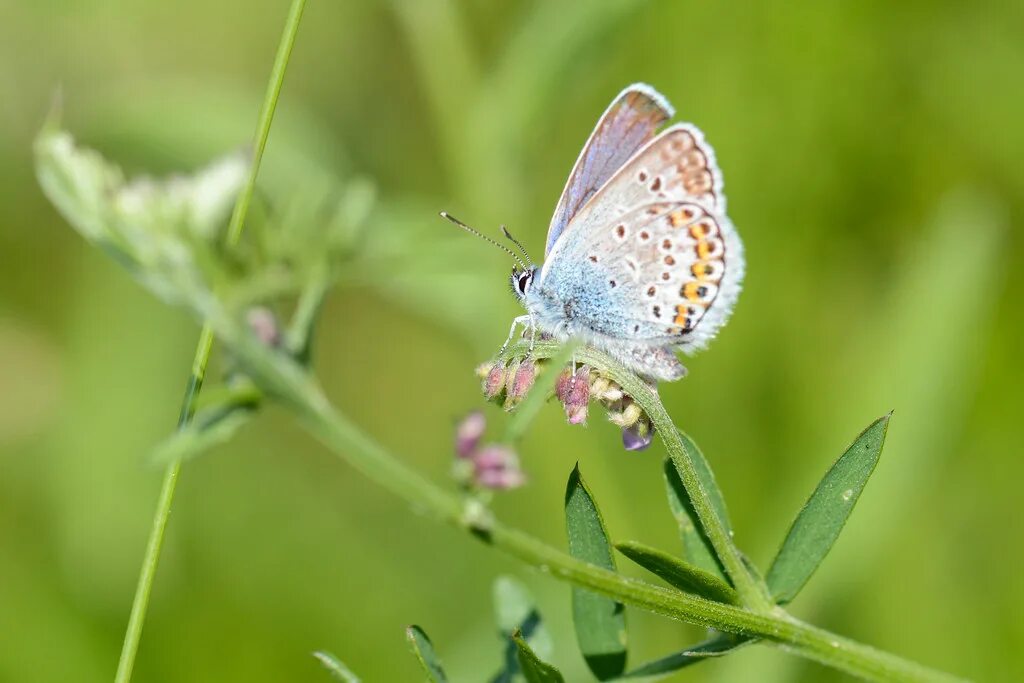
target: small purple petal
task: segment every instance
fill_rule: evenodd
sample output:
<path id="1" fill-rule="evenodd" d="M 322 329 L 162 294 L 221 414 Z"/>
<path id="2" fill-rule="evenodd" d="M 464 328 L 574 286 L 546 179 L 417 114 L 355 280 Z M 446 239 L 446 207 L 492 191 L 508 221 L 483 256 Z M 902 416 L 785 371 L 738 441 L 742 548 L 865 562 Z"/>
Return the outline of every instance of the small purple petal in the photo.
<path id="1" fill-rule="evenodd" d="M 455 448 L 457 455 L 461 458 L 467 458 L 471 457 L 486 429 L 486 420 L 482 412 L 474 411 L 467 415 L 458 425 L 456 431 Z"/>
<path id="2" fill-rule="evenodd" d="M 641 421 L 630 427 L 622 429 L 622 440 L 624 448 L 628 451 L 640 451 L 645 449 L 650 446 L 653 441 L 653 429 L 648 425 Z"/>

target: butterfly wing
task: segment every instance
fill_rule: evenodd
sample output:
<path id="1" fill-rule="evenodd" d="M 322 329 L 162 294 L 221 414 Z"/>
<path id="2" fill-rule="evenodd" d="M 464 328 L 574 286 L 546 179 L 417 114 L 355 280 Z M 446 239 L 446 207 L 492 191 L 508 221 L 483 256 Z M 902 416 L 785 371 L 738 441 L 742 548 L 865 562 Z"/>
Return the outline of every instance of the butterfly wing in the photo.
<path id="1" fill-rule="evenodd" d="M 721 178 L 711 149 L 693 126 L 679 125 L 668 129 L 642 149 L 609 180 L 576 215 L 564 237 L 551 252 L 541 272 L 539 285 L 565 304 L 567 316 L 581 330 L 601 337 L 647 345 L 677 345 L 690 352 L 703 347 L 726 321 L 737 299 L 744 271 L 742 243 L 725 214 Z"/>
<path id="2" fill-rule="evenodd" d="M 546 242 L 545 254 L 549 253 L 575 215 L 631 156 L 654 137 L 657 128 L 674 114 L 672 107 L 659 93 L 649 86 L 637 83 L 628 87 L 620 93 L 601 117 L 585 145 L 570 174 L 551 221 Z"/>

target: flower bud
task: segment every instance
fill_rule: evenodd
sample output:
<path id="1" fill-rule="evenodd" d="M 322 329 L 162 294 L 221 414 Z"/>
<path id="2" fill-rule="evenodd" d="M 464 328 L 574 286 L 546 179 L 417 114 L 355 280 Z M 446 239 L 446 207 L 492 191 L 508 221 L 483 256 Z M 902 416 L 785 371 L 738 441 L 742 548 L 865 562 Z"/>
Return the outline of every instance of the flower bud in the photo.
<path id="1" fill-rule="evenodd" d="M 496 490 L 506 490 L 522 486 L 525 482 L 525 476 L 519 467 L 518 457 L 511 448 L 499 445 L 489 445 L 482 448 L 474 454 L 473 459 L 475 467 L 474 476 L 475 483 L 481 487 Z"/>
<path id="2" fill-rule="evenodd" d="M 248 310 L 246 314 L 246 322 L 255 337 L 264 345 L 272 348 L 279 346 L 281 339 L 281 332 L 275 314 L 269 308 L 262 306 L 256 306 Z"/>
<path id="3" fill-rule="evenodd" d="M 534 383 L 537 373 L 537 366 L 533 360 L 526 360 L 521 363 L 516 370 L 514 376 L 511 386 L 508 393 L 510 398 L 518 400 L 525 396 Z"/>
<path id="4" fill-rule="evenodd" d="M 496 363 L 489 366 L 481 366 L 478 370 L 479 375 L 482 370 L 483 384 L 483 391 L 487 399 L 493 399 L 500 395 L 504 388 L 506 380 L 506 369 L 501 365 Z"/>
<path id="5" fill-rule="evenodd" d="M 456 429 L 455 450 L 459 458 L 466 459 L 471 457 L 484 433 L 486 426 L 486 420 L 482 412 L 475 411 L 468 414 L 458 425 Z"/>
<path id="6" fill-rule="evenodd" d="M 556 384 L 556 395 L 563 404 L 567 418 L 570 424 L 584 424 L 588 415 L 588 406 L 590 395 L 590 369 L 585 366 L 573 373 L 566 370 L 561 373 Z"/>

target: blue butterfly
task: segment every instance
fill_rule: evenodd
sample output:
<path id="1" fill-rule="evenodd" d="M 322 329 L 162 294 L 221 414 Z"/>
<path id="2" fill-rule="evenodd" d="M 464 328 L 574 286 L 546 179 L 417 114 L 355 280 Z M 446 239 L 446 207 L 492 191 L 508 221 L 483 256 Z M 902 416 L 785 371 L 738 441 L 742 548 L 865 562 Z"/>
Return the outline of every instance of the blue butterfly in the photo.
<path id="1" fill-rule="evenodd" d="M 511 273 L 510 284 L 528 313 L 513 320 L 509 341 L 519 325 L 562 341 L 575 336 L 604 351 L 635 372 L 653 380 L 677 380 L 686 372 L 673 350 L 692 353 L 706 346 L 728 319 L 738 297 L 744 273 L 743 247 L 738 234 L 726 216 L 722 180 L 713 152 L 697 128 L 689 124 L 675 124 L 658 133 L 657 129 L 675 114 L 669 102 L 650 86 L 635 83 L 618 95 L 599 120 L 573 168 L 550 223 L 543 266 L 533 265 L 522 246 L 504 231 L 524 255 L 525 261 L 512 252 L 518 263 Z"/>

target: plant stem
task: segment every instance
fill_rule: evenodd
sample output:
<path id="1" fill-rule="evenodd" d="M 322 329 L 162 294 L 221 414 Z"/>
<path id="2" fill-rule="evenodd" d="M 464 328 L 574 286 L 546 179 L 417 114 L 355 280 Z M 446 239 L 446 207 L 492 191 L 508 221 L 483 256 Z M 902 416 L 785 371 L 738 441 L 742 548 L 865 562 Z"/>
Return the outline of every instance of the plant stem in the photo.
<path id="1" fill-rule="evenodd" d="M 695 469 L 692 456 L 687 451 L 673 422 L 662 404 L 655 388 L 637 377 L 605 354 L 585 346 L 576 355 L 580 361 L 600 367 L 603 373 L 618 383 L 649 416 L 677 468 L 701 524 L 743 604 L 748 607 L 762 611 L 770 609 L 773 605 L 766 590 L 747 568 L 724 522 L 718 515 Z M 560 345 L 550 342 L 536 343 L 530 355 L 535 358 L 549 358 L 559 352 Z M 522 342 L 506 350 L 506 355 L 520 355 L 527 351 Z"/>
<path id="2" fill-rule="evenodd" d="M 480 523 L 479 516 L 467 515 L 465 499 L 438 486 L 410 468 L 335 411 L 308 372 L 286 355 L 262 345 L 214 301 L 196 301 L 196 306 L 212 324 L 217 335 L 235 352 L 255 382 L 294 410 L 297 416 L 331 451 L 359 471 L 416 508 L 470 533 L 476 538 L 552 576 L 655 613 L 728 632 L 742 634 L 776 643 L 786 650 L 858 676 L 881 681 L 954 681 L 960 679 L 803 623 L 776 606 L 763 610 L 720 603 L 622 576 L 578 560 L 518 530 L 491 519 Z M 604 356 L 588 348 L 576 351 L 580 360 L 596 364 L 604 370 Z M 557 346 L 537 344 L 533 355 L 557 353 Z"/>
<path id="3" fill-rule="evenodd" d="M 181 460 L 169 464 L 165 471 L 124 638 L 114 683 L 128 683 L 131 678 L 166 529 L 181 467 Z M 241 236 L 283 81 L 305 4 L 305 0 L 293 0 L 284 28 L 261 109 L 255 137 L 255 146 L 247 180 L 234 206 L 227 232 L 226 241 L 229 246 L 236 244 Z M 213 332 L 209 324 L 204 324 L 199 336 L 193 362 L 192 370 L 179 415 L 178 428 L 186 427 L 194 416 L 197 398 L 203 383 L 213 344 Z"/>

